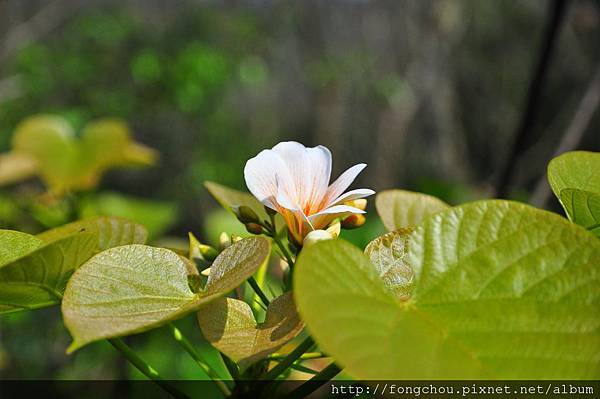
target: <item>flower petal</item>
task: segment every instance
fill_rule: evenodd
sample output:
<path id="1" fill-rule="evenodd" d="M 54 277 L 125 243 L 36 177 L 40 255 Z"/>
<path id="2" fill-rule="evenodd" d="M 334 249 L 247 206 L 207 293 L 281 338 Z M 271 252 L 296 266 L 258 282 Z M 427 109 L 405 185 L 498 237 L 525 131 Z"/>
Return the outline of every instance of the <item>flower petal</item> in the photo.
<path id="1" fill-rule="evenodd" d="M 323 201 L 322 205 L 326 206 L 331 203 L 336 199 L 349 187 L 359 174 L 367 165 L 363 163 L 352 166 L 340 175 L 336 181 L 329 186 L 327 193 Z"/>
<path id="2" fill-rule="evenodd" d="M 321 229 L 325 228 L 328 224 L 336 218 L 343 214 L 347 213 L 362 214 L 366 212 L 357 208 L 345 205 L 335 205 L 320 212 L 309 216 L 308 218 L 310 222 L 314 229 Z"/>
<path id="3" fill-rule="evenodd" d="M 362 198 L 375 194 L 375 191 L 368 189 L 356 189 L 347 192 L 343 194 L 337 198 L 333 200 L 331 204 L 327 204 L 328 207 L 340 204 L 344 202 Z"/>
<path id="4" fill-rule="evenodd" d="M 279 176 L 281 181 L 289 181 L 290 179 L 287 167 L 279 155 L 275 152 L 271 150 L 263 150 L 255 157 L 247 161 L 244 170 L 244 175 L 247 187 L 254 196 L 265 205 L 276 210 L 276 205 L 274 201 L 278 191 L 277 182 L 277 176 Z"/>
<path id="5" fill-rule="evenodd" d="M 288 192 L 289 196 L 307 213 L 316 208 L 327 192 L 331 171 L 331 153 L 325 146 L 319 146 L 312 148 L 308 148 L 297 142 L 290 141 L 280 143 L 273 147 L 273 151 L 280 155 L 286 165 L 292 180 L 291 184 L 296 188 L 292 191 Z"/>

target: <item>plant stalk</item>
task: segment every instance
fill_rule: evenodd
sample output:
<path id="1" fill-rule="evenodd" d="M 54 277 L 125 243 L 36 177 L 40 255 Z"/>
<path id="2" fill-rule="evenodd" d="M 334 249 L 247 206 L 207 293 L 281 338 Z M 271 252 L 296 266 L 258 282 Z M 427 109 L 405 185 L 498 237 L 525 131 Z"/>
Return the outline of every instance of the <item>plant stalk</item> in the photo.
<path id="1" fill-rule="evenodd" d="M 168 326 L 172 335 L 175 340 L 192 358 L 198 365 L 211 379 L 223 394 L 226 398 L 231 395 L 231 391 L 227 386 L 206 363 L 200 354 L 183 334 L 173 323 L 169 323 Z"/>
<path id="2" fill-rule="evenodd" d="M 297 360 L 307 351 L 314 345 L 314 340 L 309 336 L 301 343 L 290 353 L 284 358 L 264 376 L 263 380 L 274 380 Z"/>
<path id="3" fill-rule="evenodd" d="M 260 298 L 264 305 L 268 307 L 270 303 L 269 299 L 266 296 L 255 279 L 251 276 L 248 280 L 249 285 L 250 285 L 257 295 Z"/>
<path id="4" fill-rule="evenodd" d="M 307 381 L 302 384 L 287 395 L 285 397 L 289 399 L 300 399 L 305 397 L 309 395 L 318 389 L 328 381 L 335 377 L 335 376 L 341 372 L 341 369 L 334 363 L 333 362 L 316 375 Z"/>
<path id="5" fill-rule="evenodd" d="M 157 371 L 136 354 L 134 351 L 119 338 L 114 338 L 108 340 L 117 350 L 127 358 L 127 360 L 143 374 L 147 377 L 152 380 L 163 389 L 177 399 L 190 399 L 190 397 L 168 382 L 162 379 Z"/>

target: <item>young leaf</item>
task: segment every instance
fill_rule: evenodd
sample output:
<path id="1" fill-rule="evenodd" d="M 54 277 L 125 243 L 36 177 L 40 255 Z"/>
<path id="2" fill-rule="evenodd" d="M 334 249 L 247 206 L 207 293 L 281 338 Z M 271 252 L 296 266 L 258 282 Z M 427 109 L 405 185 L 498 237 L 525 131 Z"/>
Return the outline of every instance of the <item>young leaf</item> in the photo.
<path id="1" fill-rule="evenodd" d="M 125 219 L 114 217 L 95 217 L 75 222 L 49 230 L 37 235 L 38 238 L 46 242 L 53 242 L 73 234 L 84 232 L 90 232 L 96 234 L 98 239 L 97 250 L 105 250 L 114 247 L 131 244 L 142 244 L 146 242 L 147 236 L 147 232 L 144 226 Z"/>
<path id="2" fill-rule="evenodd" d="M 169 250 L 141 245 L 131 245 L 112 248 L 98 254 L 83 265 L 70 279 L 63 299 L 62 310 L 65 324 L 75 339 L 67 351 L 73 351 L 89 343 L 100 339 L 117 337 L 146 331 L 183 316 L 233 289 L 246 280 L 259 267 L 269 259 L 270 243 L 266 238 L 252 237 L 241 241 L 224 250 L 213 263 L 207 284 L 204 290 L 194 293 L 188 285 L 188 270 L 182 257 Z"/>
<path id="3" fill-rule="evenodd" d="M 409 301 L 401 301 L 387 290 L 384 282 L 366 256 L 353 246 L 340 240 L 321 242 L 303 250 L 296 264 L 294 294 L 301 316 L 323 350 L 332 355 L 353 376 L 360 379 L 597 379 L 600 375 L 600 327 L 597 310 L 600 300 L 599 270 L 600 242 L 590 233 L 556 215 L 521 204 L 505 201 L 482 201 L 449 209 L 428 218 L 411 234 L 405 259 L 415 272 L 415 288 Z"/>
<path id="4" fill-rule="evenodd" d="M 553 191 L 558 198 L 570 220 L 593 231 L 596 235 L 600 236 L 600 153 L 580 151 L 574 151 L 565 153 L 553 159 L 548 166 L 548 180 Z"/>
<path id="5" fill-rule="evenodd" d="M 21 256 L 0 265 L 0 313 L 39 308 L 59 303 L 67 281 L 75 269 L 92 256 L 96 245 L 97 239 L 94 234 L 84 233 L 70 236 L 61 240 L 36 247 L 33 251 L 25 253 L 22 248 L 15 247 L 15 255 L 20 252 Z M 41 241 L 37 244 L 35 237 L 29 236 L 31 245 L 40 245 Z"/>
<path id="6" fill-rule="evenodd" d="M 396 296 L 400 298 L 407 299 L 411 292 L 414 274 L 412 268 L 403 260 L 408 250 L 408 237 L 414 228 L 406 228 L 400 230 L 388 233 L 381 236 L 369 243 L 365 249 L 366 254 L 384 282 L 385 286 Z"/>
<path id="7" fill-rule="evenodd" d="M 375 201 L 377 211 L 384 225 L 388 231 L 394 231 L 399 229 L 418 225 L 424 218 L 431 214 L 447 209 L 449 205 L 435 197 L 420 193 L 402 190 L 386 190 L 378 193 Z"/>
<path id="8" fill-rule="evenodd" d="M 220 298 L 203 307 L 198 313 L 198 321 L 203 334 L 208 341 L 216 348 L 238 363 L 242 369 L 274 352 L 301 332 L 304 326 L 297 313 L 291 292 L 288 292 L 273 300 L 268 307 L 264 323 L 257 323 L 250 307 L 245 301 L 229 298 Z"/>

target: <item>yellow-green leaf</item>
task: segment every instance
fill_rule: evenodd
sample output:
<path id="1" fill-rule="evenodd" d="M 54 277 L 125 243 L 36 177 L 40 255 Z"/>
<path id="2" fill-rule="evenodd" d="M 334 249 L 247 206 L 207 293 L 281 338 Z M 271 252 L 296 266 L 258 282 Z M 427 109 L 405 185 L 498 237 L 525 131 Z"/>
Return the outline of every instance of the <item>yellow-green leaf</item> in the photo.
<path id="1" fill-rule="evenodd" d="M 26 252 L 23 248 L 15 248 L 15 254 L 20 254 L 20 256 L 0 265 L 0 313 L 39 308 L 59 303 L 67 281 L 75 269 L 91 257 L 95 249 L 97 239 L 94 234 L 86 233 L 81 233 L 50 243 L 45 244 L 41 241 L 37 244 L 31 239 L 33 251 Z M 0 242 L 5 243 L 0 233 Z"/>
<path id="2" fill-rule="evenodd" d="M 406 299 L 409 297 L 412 289 L 414 273 L 411 267 L 405 262 L 404 258 L 408 250 L 408 240 L 413 228 L 407 228 L 385 234 L 377 238 L 368 244 L 364 251 L 384 282 L 385 286 L 399 298 Z"/>
<path id="3" fill-rule="evenodd" d="M 318 344 L 354 377 L 362 379 L 598 379 L 600 375 L 600 319 L 597 314 L 600 301 L 600 241 L 589 232 L 557 215 L 522 204 L 506 201 L 481 201 L 452 208 L 426 218 L 410 236 L 405 260 L 415 271 L 415 283 L 412 296 L 408 301 L 400 300 L 388 290 L 377 269 L 359 249 L 341 240 L 320 242 L 301 251 L 295 268 L 294 294 L 300 314 Z"/>
<path id="4" fill-rule="evenodd" d="M 243 301 L 231 298 L 220 298 L 203 307 L 198 313 L 198 321 L 203 334 L 208 341 L 216 348 L 238 363 L 242 369 L 274 352 L 301 332 L 304 326 L 297 313 L 291 292 L 287 292 L 274 300 L 268 306 L 264 322 L 258 324 L 249 305 Z"/>
<path id="5" fill-rule="evenodd" d="M 581 151 L 574 151 L 565 153 L 553 159 L 548 166 L 548 180 L 553 191 L 558 198 L 570 220 L 591 230 L 600 237 L 600 153 Z"/>
<path id="6" fill-rule="evenodd" d="M 142 244 L 146 242 L 147 236 L 147 232 L 143 225 L 125 219 L 114 217 L 96 217 L 78 221 L 46 231 L 37 235 L 38 238 L 46 242 L 53 242 L 76 233 L 85 232 L 90 232 L 95 234 L 98 238 L 97 249 L 102 250 L 118 246 L 132 244 Z"/>
<path id="7" fill-rule="evenodd" d="M 69 353 L 93 341 L 146 331 L 178 318 L 227 293 L 242 283 L 267 261 L 270 253 L 270 243 L 266 238 L 252 237 L 241 241 L 224 250 L 213 263 L 210 276 L 204 289 L 194 294 L 188 284 L 188 268 L 182 257 L 169 250 L 141 245 L 131 245 L 112 248 L 102 252 L 92 258 L 75 273 L 69 282 L 63 299 L 62 310 L 65 324 L 74 338 Z"/>
<path id="8" fill-rule="evenodd" d="M 377 211 L 384 225 L 388 231 L 394 231 L 399 229 L 418 225 L 424 218 L 430 215 L 441 211 L 447 209 L 449 205 L 437 198 L 429 195 L 403 190 L 386 190 L 378 193 L 375 201 Z"/>

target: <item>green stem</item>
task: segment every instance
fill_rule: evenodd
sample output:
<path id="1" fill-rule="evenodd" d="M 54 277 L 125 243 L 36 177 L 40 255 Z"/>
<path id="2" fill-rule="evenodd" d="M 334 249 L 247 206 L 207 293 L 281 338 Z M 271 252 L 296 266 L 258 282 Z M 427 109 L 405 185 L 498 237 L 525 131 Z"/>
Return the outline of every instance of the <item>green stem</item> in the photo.
<path id="1" fill-rule="evenodd" d="M 309 335 L 302 343 L 283 359 L 273 368 L 265 375 L 263 379 L 268 380 L 274 380 L 297 360 L 307 351 L 314 345 L 313 339 Z"/>
<path id="2" fill-rule="evenodd" d="M 250 285 L 255 292 L 264 304 L 264 305 L 268 307 L 270 303 L 269 299 L 266 296 L 254 278 L 254 277 L 251 276 L 248 280 L 249 285 Z"/>
<path id="3" fill-rule="evenodd" d="M 286 398 L 291 399 L 299 399 L 304 398 L 309 395 L 315 391 L 342 371 L 335 363 L 332 363 L 329 365 L 316 375 L 295 389 L 286 396 Z"/>
<path id="4" fill-rule="evenodd" d="M 240 376 L 239 369 L 237 365 L 228 357 L 222 353 L 220 353 L 222 360 L 234 381 L 239 381 L 241 377 Z"/>
<path id="5" fill-rule="evenodd" d="M 187 395 L 171 384 L 163 380 L 155 369 L 138 356 L 136 353 L 119 338 L 115 338 L 107 340 L 126 357 L 131 364 L 137 368 L 140 372 L 153 381 L 163 389 L 177 399 L 190 399 L 188 395 Z"/>
<path id="6" fill-rule="evenodd" d="M 226 398 L 231 395 L 231 392 L 227 386 L 206 363 L 202 357 L 187 338 L 183 334 L 173 323 L 169 323 L 168 326 L 175 341 L 183 348 L 211 379 L 223 394 Z"/>
<path id="7" fill-rule="evenodd" d="M 277 234 L 277 229 L 276 222 L 274 214 L 270 214 L 272 228 L 270 231 L 270 235 L 273 239 L 281 251 L 285 258 L 291 270 L 294 264 L 292 257 L 287 249 L 280 239 Z"/>

